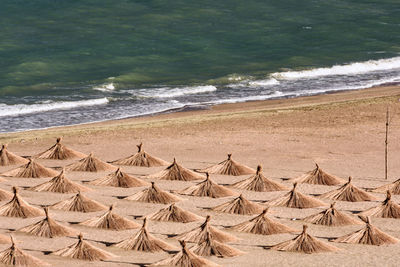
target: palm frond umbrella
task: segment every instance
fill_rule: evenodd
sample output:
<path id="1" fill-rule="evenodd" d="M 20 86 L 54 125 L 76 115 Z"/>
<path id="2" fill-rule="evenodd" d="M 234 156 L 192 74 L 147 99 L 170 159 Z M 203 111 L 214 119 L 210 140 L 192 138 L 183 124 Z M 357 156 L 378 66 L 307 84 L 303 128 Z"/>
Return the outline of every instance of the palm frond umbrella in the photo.
<path id="1" fill-rule="evenodd" d="M 256 171 L 253 169 L 237 162 L 232 159 L 232 154 L 228 154 L 228 158 L 225 160 L 215 165 L 206 168 L 198 171 L 201 172 L 207 172 L 211 174 L 216 174 L 229 175 L 238 176 L 243 175 L 254 174 Z"/>
<path id="2" fill-rule="evenodd" d="M 56 143 L 48 149 L 38 154 L 33 156 L 35 158 L 45 159 L 64 160 L 78 158 L 82 158 L 86 157 L 86 155 L 80 152 L 74 150 L 67 147 L 61 143 L 62 139 L 60 136 L 58 139 L 57 137 Z"/>
<path id="3" fill-rule="evenodd" d="M 217 206 L 213 207 L 212 210 L 215 211 L 227 213 L 231 214 L 248 215 L 257 214 L 263 211 L 264 207 L 258 204 L 248 200 L 241 194 L 240 196 L 232 200 Z"/>
<path id="4" fill-rule="evenodd" d="M 377 198 L 361 189 L 358 188 L 351 183 L 352 179 L 350 176 L 348 182 L 343 185 L 339 188 L 320 195 L 319 197 L 333 200 L 346 201 L 352 202 L 369 201 L 377 200 Z"/>
<path id="5" fill-rule="evenodd" d="M 212 239 L 210 233 L 207 233 L 206 238 L 207 239 L 198 244 L 194 245 L 191 249 L 191 251 L 200 256 L 215 256 L 224 258 L 229 257 L 233 257 L 238 256 L 243 254 L 245 253 L 241 251 L 228 245 L 226 245 L 222 243 Z"/>
<path id="6" fill-rule="evenodd" d="M 334 239 L 333 242 L 342 243 L 358 244 L 377 245 L 377 246 L 382 245 L 396 244 L 399 240 L 385 233 L 376 227 L 371 224 L 369 217 L 367 217 L 365 227 L 353 233 L 348 234 L 344 236 Z"/>
<path id="7" fill-rule="evenodd" d="M 56 203 L 48 207 L 54 209 L 67 211 L 80 212 L 86 212 L 84 213 L 91 212 L 107 210 L 107 207 L 96 201 L 90 199 L 84 196 L 79 192 L 76 195 L 70 198 Z"/>
<path id="8" fill-rule="evenodd" d="M 102 161 L 93 155 L 91 152 L 88 156 L 82 159 L 75 163 L 66 166 L 66 170 L 72 171 L 93 172 L 108 171 L 112 171 L 117 169 L 117 167 Z"/>
<path id="9" fill-rule="evenodd" d="M 174 202 L 178 202 L 182 199 L 172 194 L 161 189 L 157 186 L 156 186 L 154 182 L 151 182 L 151 186 L 150 187 L 131 196 L 129 196 L 123 199 L 141 202 L 152 203 L 169 204 Z"/>
<path id="10" fill-rule="evenodd" d="M 109 186 L 126 188 L 137 187 L 146 186 L 150 184 L 140 179 L 127 174 L 127 173 L 123 172 L 119 167 L 116 171 L 109 174 L 105 177 L 104 177 L 88 182 L 88 184 L 94 185 Z"/>
<path id="11" fill-rule="evenodd" d="M 237 193 L 223 186 L 219 185 L 216 183 L 210 178 L 208 173 L 206 173 L 206 179 L 203 181 L 195 185 L 179 191 L 180 194 L 187 195 L 202 197 L 220 198 L 222 197 L 233 196 L 237 195 Z"/>
<path id="12" fill-rule="evenodd" d="M 12 194 L 9 192 L 2 189 L 0 189 L 0 201 L 11 200 L 13 195 L 14 194 Z"/>
<path id="13" fill-rule="evenodd" d="M 142 143 L 136 146 L 138 147 L 138 151 L 137 153 L 126 158 L 121 159 L 110 162 L 117 165 L 135 166 L 146 167 L 151 167 L 164 166 L 169 165 L 169 163 L 159 158 L 153 156 L 147 153 L 143 150 L 142 149 Z"/>
<path id="14" fill-rule="evenodd" d="M 149 178 L 164 180 L 189 181 L 203 179 L 205 178 L 201 175 L 184 167 L 176 162 L 176 160 L 174 157 L 173 163 L 163 170 L 154 174 L 147 176 Z"/>
<path id="15" fill-rule="evenodd" d="M 368 209 L 360 213 L 358 215 L 375 217 L 386 218 L 400 218 L 400 205 L 396 204 L 391 198 L 391 194 L 389 189 L 388 189 L 386 198 L 379 206 Z"/>
<path id="16" fill-rule="evenodd" d="M 32 206 L 25 201 L 19 196 L 18 191 L 19 191 L 17 187 L 13 187 L 13 191 L 14 195 L 11 201 L 7 203 L 0 207 L 0 216 L 15 217 L 24 218 L 41 216 L 43 214 L 41 210 Z"/>
<path id="17" fill-rule="evenodd" d="M 203 218 L 191 212 L 185 210 L 175 205 L 175 203 L 172 203 L 171 205 L 158 211 L 155 213 L 145 217 L 149 218 L 148 219 L 156 221 L 173 222 L 185 223 L 197 221 L 203 219 Z"/>
<path id="18" fill-rule="evenodd" d="M 269 201 L 268 204 L 270 206 L 275 206 L 293 208 L 297 208 L 301 209 L 306 208 L 314 208 L 319 207 L 327 205 L 319 200 L 307 195 L 303 194 L 297 190 L 297 183 L 293 183 L 293 189 L 287 193 L 282 196 L 275 199 Z"/>
<path id="19" fill-rule="evenodd" d="M 49 216 L 47 207 L 45 207 L 44 210 L 45 214 L 45 218 L 33 224 L 24 227 L 18 230 L 19 232 L 23 232 L 29 234 L 42 237 L 47 237 L 49 238 L 65 236 L 73 236 L 77 234 L 78 233 L 74 230 L 68 227 L 62 225 L 57 222 L 51 218 Z"/>
<path id="20" fill-rule="evenodd" d="M 0 263 L 10 266 L 27 266 L 31 267 L 42 266 L 48 266 L 50 265 L 37 258 L 26 253 L 22 250 L 17 247 L 13 238 L 14 237 L 11 237 L 11 241 L 12 243 L 11 247 L 7 248 L 7 249 L 0 252 Z"/>
<path id="21" fill-rule="evenodd" d="M 231 185 L 234 188 L 259 192 L 263 192 L 282 191 L 289 190 L 287 187 L 268 178 L 263 175 L 262 170 L 262 166 L 258 164 L 257 169 L 256 174 L 255 174 L 244 180 L 238 182 Z"/>
<path id="22" fill-rule="evenodd" d="M 335 202 L 333 202 L 329 208 L 323 211 L 316 214 L 311 215 L 303 219 L 303 221 L 311 223 L 318 225 L 333 226 L 340 226 L 349 225 L 360 224 L 361 222 L 344 213 L 340 211 L 335 208 Z"/>
<path id="23" fill-rule="evenodd" d="M 318 164 L 316 164 L 316 168 L 292 180 L 299 183 L 304 183 L 320 185 L 337 185 L 344 184 L 345 180 L 325 172 L 321 169 L 320 168 Z"/>
<path id="24" fill-rule="evenodd" d="M 94 217 L 78 224 L 81 225 L 97 228 L 103 229 L 118 230 L 116 231 L 125 230 L 138 228 L 141 226 L 140 225 L 133 221 L 127 219 L 113 212 L 114 206 L 115 205 L 111 205 L 108 211 L 104 214 L 98 217 Z"/>
<path id="25" fill-rule="evenodd" d="M 137 233 L 131 237 L 115 244 L 113 246 L 124 249 L 129 250 L 148 252 L 167 251 L 175 250 L 175 247 L 162 240 L 155 237 L 148 232 L 147 227 L 147 220 L 148 219 L 144 218 L 143 224 L 141 229 Z"/>
<path id="26" fill-rule="evenodd" d="M 399 195 L 400 193 L 400 178 L 392 183 L 381 186 L 374 189 L 373 188 L 373 192 L 380 193 L 384 193 L 388 190 L 389 190 L 391 194 Z"/>
<path id="27" fill-rule="evenodd" d="M 229 227 L 229 229 L 240 232 L 264 235 L 269 235 L 287 233 L 296 232 L 296 230 L 289 227 L 273 220 L 268 217 L 267 214 L 269 208 L 267 208 L 262 211 L 262 213 L 251 219 L 242 223 Z"/>
<path id="28" fill-rule="evenodd" d="M 339 249 L 333 246 L 319 240 L 312 236 L 307 233 L 307 225 L 303 225 L 303 229 L 302 233 L 293 239 L 275 245 L 270 248 L 273 250 L 292 252 L 300 252 L 309 254 L 313 253 L 330 252 L 338 251 Z"/>
<path id="29" fill-rule="evenodd" d="M 7 144 L 3 144 L 0 150 L 0 166 L 5 166 L 14 165 L 25 164 L 29 161 L 28 160 L 13 153 L 8 151 Z"/>
<path id="30" fill-rule="evenodd" d="M 39 192 L 43 192 L 43 191 L 47 192 L 64 193 L 76 193 L 82 191 L 90 191 L 90 189 L 84 186 L 72 181 L 65 177 L 65 170 L 63 169 L 60 173 L 49 181 L 30 188 L 29 189 L 29 190 Z"/>
<path id="31" fill-rule="evenodd" d="M 28 163 L 15 169 L 6 172 L 1 174 L 3 176 L 9 177 L 26 178 L 40 178 L 53 177 L 57 175 L 58 174 L 55 170 L 48 168 L 47 168 L 33 160 L 34 159 L 29 159 Z"/>

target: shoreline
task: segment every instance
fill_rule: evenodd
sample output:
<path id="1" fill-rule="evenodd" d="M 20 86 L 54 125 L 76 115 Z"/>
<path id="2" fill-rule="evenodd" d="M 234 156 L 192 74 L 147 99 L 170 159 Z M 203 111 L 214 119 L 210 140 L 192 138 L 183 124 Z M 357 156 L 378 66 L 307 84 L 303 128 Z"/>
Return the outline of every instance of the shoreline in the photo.
<path id="1" fill-rule="evenodd" d="M 198 116 L 206 118 L 212 116 L 230 116 L 234 114 L 243 114 L 249 112 L 271 112 L 283 110 L 298 109 L 309 107 L 333 104 L 342 104 L 352 102 L 357 102 L 370 99 L 377 99 L 395 96 L 400 96 L 400 85 L 394 85 L 380 86 L 364 89 L 350 90 L 326 93 L 308 96 L 303 96 L 291 98 L 283 98 L 251 101 L 210 105 L 205 104 L 198 108 L 188 106 L 146 115 L 117 119 L 62 126 L 56 126 L 47 128 L 27 130 L 18 132 L 0 133 L 0 142 L 11 141 L 20 138 L 26 139 L 30 134 L 34 134 L 36 138 L 56 134 L 73 134 L 82 131 L 94 132 L 111 130 L 114 128 L 123 128 L 126 130 L 132 128 L 143 127 L 147 120 L 152 123 L 175 120 L 180 120 L 194 116 Z"/>

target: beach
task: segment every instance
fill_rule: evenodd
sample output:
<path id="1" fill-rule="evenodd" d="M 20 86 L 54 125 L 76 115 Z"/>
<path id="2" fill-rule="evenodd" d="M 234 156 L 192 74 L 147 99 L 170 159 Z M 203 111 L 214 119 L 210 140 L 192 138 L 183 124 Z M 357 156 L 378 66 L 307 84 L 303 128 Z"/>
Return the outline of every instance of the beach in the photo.
<path id="1" fill-rule="evenodd" d="M 0 134 L 0 144 L 8 143 L 9 150 L 21 156 L 30 156 L 45 150 L 52 145 L 57 137 L 63 137 L 63 143 L 86 154 L 92 152 L 102 160 L 111 161 L 136 153 L 136 145 L 142 142 L 145 151 L 170 162 L 175 159 L 189 169 L 200 169 L 225 160 L 229 152 L 236 161 L 254 168 L 261 164 L 265 175 L 292 188 L 292 181 L 287 181 L 313 169 L 316 162 L 323 170 L 345 179 L 352 175 L 354 185 L 369 189 L 392 182 L 400 178 L 400 86 L 387 86 L 302 97 L 217 105 L 202 109 L 86 124 L 12 133 Z M 377 246 L 331 243 L 340 249 L 336 252 L 313 254 L 289 253 L 270 250 L 263 248 L 295 237 L 294 233 L 265 236 L 233 232 L 225 229 L 240 240 L 229 244 L 246 253 L 242 256 L 227 258 L 208 257 L 210 260 L 223 266 L 280 266 L 285 265 L 308 266 L 397 266 L 400 244 Z M 137 231 L 136 229 L 116 232 L 74 225 L 70 226 L 80 232 L 95 245 L 117 255 L 112 260 L 103 262 L 88 262 L 58 257 L 45 253 L 72 244 L 75 239 L 65 237 L 50 239 L 14 233 L 18 245 L 29 253 L 54 266 L 66 266 L 72 264 L 76 266 L 138 266 L 151 263 L 169 257 L 168 253 L 138 253 L 105 246 L 103 242 L 116 242 Z M 117 213 L 142 224 L 140 217 L 157 211 L 166 205 L 131 202 L 117 197 L 132 195 L 144 188 L 118 188 L 86 185 L 92 189 L 85 195 L 106 205 L 115 204 Z M 182 196 L 183 200 L 176 204 L 201 216 L 212 215 L 212 224 L 221 229 L 248 220 L 254 216 L 219 213 L 205 209 L 225 202 L 233 198 L 216 199 Z M 301 232 L 303 222 L 298 219 L 324 210 L 324 208 L 297 209 L 270 207 L 272 218 Z M 178 240 L 167 237 L 197 227 L 202 222 L 194 222 L 186 224 L 150 221 L 149 228 L 151 233 L 173 245 L 179 247 Z M 338 237 L 362 228 L 362 224 L 339 227 L 330 227 L 308 224 L 310 234 L 326 242 L 331 238 Z M 37 206 L 50 205 L 71 195 L 21 190 L 21 196 L 30 203 Z M 350 214 L 376 206 L 386 198 L 384 194 L 372 193 L 379 200 L 368 202 L 337 202 L 337 208 Z M 0 233 L 6 235 L 16 229 L 37 221 L 39 217 L 26 219 L 3 217 L 0 223 Z M 51 210 L 52 217 L 64 223 L 79 222 L 103 213 L 76 213 Z M 384 232 L 400 239 L 400 220 L 392 219 L 372 218 L 372 223 Z M 7 178 L 0 184 L 0 188 L 9 191 L 13 185 L 25 188 L 48 181 L 44 179 Z M 386 111 L 388 107 L 390 112 L 388 163 L 388 181 L 384 177 L 384 148 Z M 260 202 L 270 200 L 285 193 L 273 192 L 266 193 L 243 191 L 243 195 L 250 200 Z M 300 192 L 313 195 L 327 192 L 338 187 L 301 184 L 297 187 Z M 68 172 L 67 177 L 78 182 L 91 180 L 105 176 L 107 172 L 94 173 Z M 166 181 L 156 180 L 157 185 L 166 190 L 180 190 L 197 182 Z M 140 178 L 164 168 L 122 167 L 128 173 Z M 220 184 L 230 184 L 245 179 L 249 175 L 237 176 L 211 175 L 212 179 Z M 61 167 L 74 161 L 37 160 L 49 167 Z M 15 168 L 8 166 L 0 168 L 0 173 Z M 400 196 L 396 195 L 392 197 L 398 204 Z M 10 246 L 2 243 L 1 250 Z M 329 207 L 330 201 L 323 200 Z"/>

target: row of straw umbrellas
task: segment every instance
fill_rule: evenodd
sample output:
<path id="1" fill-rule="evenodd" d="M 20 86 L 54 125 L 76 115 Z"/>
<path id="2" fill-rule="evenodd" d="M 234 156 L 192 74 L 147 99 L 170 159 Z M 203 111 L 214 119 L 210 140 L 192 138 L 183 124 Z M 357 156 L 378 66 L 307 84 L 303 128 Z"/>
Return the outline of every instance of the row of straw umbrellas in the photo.
<path id="1" fill-rule="evenodd" d="M 49 238 L 64 236 L 78 236 L 78 241 L 65 248 L 52 252 L 51 254 L 70 258 L 93 261 L 111 259 L 114 255 L 87 242 L 81 233 L 52 219 L 49 213 L 50 209 L 78 212 L 86 212 L 105 211 L 102 215 L 80 222 L 79 225 L 101 229 L 116 230 L 139 229 L 134 235 L 111 245 L 122 249 L 147 252 L 166 251 L 176 253 L 171 257 L 152 264 L 174 266 L 219 266 L 204 257 L 210 256 L 227 257 L 240 256 L 243 252 L 227 244 L 238 240 L 235 236 L 212 225 L 210 215 L 205 218 L 180 208 L 176 203 L 183 199 L 176 194 L 212 198 L 233 197 L 233 199 L 211 208 L 212 211 L 241 215 L 256 215 L 251 219 L 226 228 L 233 231 L 263 235 L 294 233 L 299 231 L 272 219 L 268 213 L 270 207 L 306 208 L 327 207 L 322 211 L 304 218 L 303 222 L 331 227 L 358 224 L 364 224 L 358 231 L 330 240 L 333 242 L 376 245 L 395 244 L 398 240 L 374 226 L 371 222 L 371 217 L 392 218 L 400 218 L 400 206 L 391 199 L 392 194 L 400 194 L 400 180 L 371 190 L 377 193 L 386 193 L 386 199 L 375 207 L 363 211 L 356 217 L 335 208 L 335 201 L 357 202 L 362 201 L 377 201 L 376 197 L 365 190 L 353 185 L 351 177 L 347 181 L 325 172 L 317 165 L 313 170 L 293 179 L 293 189 L 264 176 L 261 165 L 256 170 L 234 161 L 230 153 L 226 160 L 204 169 L 190 170 L 177 163 L 175 159 L 170 163 L 146 153 L 140 144 L 136 153 L 128 157 L 110 162 L 104 162 L 92 154 L 87 155 L 69 148 L 58 138 L 55 144 L 45 151 L 28 158 L 22 157 L 8 151 L 7 146 L 3 145 L 0 151 L 0 166 L 16 165 L 17 167 L 0 174 L 4 177 L 25 178 L 52 178 L 48 181 L 26 189 L 37 192 L 74 193 L 72 197 L 40 209 L 27 203 L 19 194 L 19 188 L 13 187 L 11 193 L 0 189 L 0 201 L 9 201 L 0 208 L 0 216 L 23 218 L 45 216 L 42 220 L 17 230 L 19 232 Z M 90 190 L 87 186 L 70 180 L 66 176 L 70 171 L 91 172 L 111 172 L 85 184 L 126 188 L 135 187 L 145 187 L 145 189 L 123 199 L 138 202 L 168 204 L 168 206 L 154 213 L 143 216 L 143 225 L 115 213 L 114 205 L 108 207 L 85 196 L 84 192 Z M 307 225 L 303 225 L 303 231 L 293 239 L 265 247 L 273 250 L 308 253 L 338 251 L 337 247 L 312 236 L 307 231 Z M 147 229 L 148 220 L 167 222 L 187 223 L 204 220 L 201 225 L 189 231 L 173 236 L 180 241 L 181 250 L 154 236 Z M 169 192 L 161 189 L 154 182 L 150 183 L 125 172 L 119 166 L 161 167 L 168 166 L 163 170 L 149 175 L 145 178 L 164 180 L 191 181 L 203 180 L 182 190 Z M 0 243 L 11 243 L 11 247 L 0 253 L 0 262 L 4 264 L 26 266 L 42 266 L 47 264 L 17 247 L 14 238 L 0 235 Z M 247 199 L 235 190 L 246 190 L 260 192 L 287 191 L 280 196 L 265 203 L 257 203 Z M 338 188 L 315 197 L 301 193 L 296 186 L 300 183 L 337 186 Z M 211 179 L 210 174 L 232 175 L 236 176 L 249 175 L 246 179 L 227 186 L 217 184 Z M 80 160 L 64 167 L 59 171 L 42 165 L 35 159 L 48 159 L 57 160 L 78 159 Z M 321 200 L 327 199 L 332 201 L 330 205 Z M 187 242 L 195 244 L 187 246 Z"/>

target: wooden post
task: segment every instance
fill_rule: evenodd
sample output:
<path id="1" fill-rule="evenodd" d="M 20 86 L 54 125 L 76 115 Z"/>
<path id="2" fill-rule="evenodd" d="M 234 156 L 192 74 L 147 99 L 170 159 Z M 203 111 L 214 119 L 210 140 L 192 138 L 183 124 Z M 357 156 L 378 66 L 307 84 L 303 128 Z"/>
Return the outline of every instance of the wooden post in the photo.
<path id="1" fill-rule="evenodd" d="M 388 138 L 389 120 L 389 107 L 387 107 L 386 118 L 386 126 L 385 143 L 385 180 L 389 179 L 388 178 Z"/>

